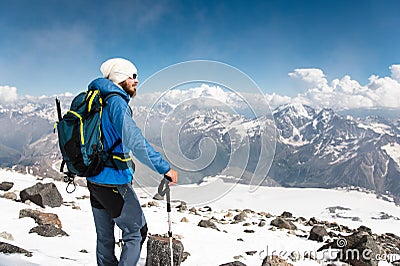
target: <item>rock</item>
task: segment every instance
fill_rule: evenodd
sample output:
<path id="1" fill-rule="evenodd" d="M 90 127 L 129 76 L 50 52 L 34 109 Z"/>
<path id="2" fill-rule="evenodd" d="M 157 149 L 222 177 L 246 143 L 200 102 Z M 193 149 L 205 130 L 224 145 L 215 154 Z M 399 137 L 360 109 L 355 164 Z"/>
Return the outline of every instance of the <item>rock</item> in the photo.
<path id="1" fill-rule="evenodd" d="M 82 253 L 90 253 L 85 249 L 83 249 L 78 252 Z"/>
<path id="2" fill-rule="evenodd" d="M 12 192 L 7 192 L 3 194 L 3 198 L 11 200 L 15 200 L 13 201 L 17 200 L 17 196 L 16 193 Z"/>
<path id="3" fill-rule="evenodd" d="M 257 251 L 246 251 L 245 253 L 250 256 L 251 256 L 257 253 Z"/>
<path id="4" fill-rule="evenodd" d="M 178 206 L 177 207 L 179 212 L 183 212 L 187 210 L 187 204 L 185 202 L 181 201 L 181 204 Z"/>
<path id="5" fill-rule="evenodd" d="M 386 233 L 381 235 L 377 237 L 377 244 L 382 248 L 384 253 L 389 254 L 400 254 L 400 237 L 394 234 L 390 233 Z"/>
<path id="6" fill-rule="evenodd" d="M 243 226 L 251 226 L 253 224 L 249 223 L 243 223 Z"/>
<path id="7" fill-rule="evenodd" d="M 239 241 L 243 242 L 245 241 L 241 238 L 238 238 L 237 241 Z"/>
<path id="8" fill-rule="evenodd" d="M 293 220 L 295 222 L 301 224 L 306 225 L 307 221 L 307 219 L 303 217 L 297 217 L 297 218 Z"/>
<path id="9" fill-rule="evenodd" d="M 226 218 L 229 218 L 233 216 L 234 215 L 230 212 L 229 212 L 223 216 Z"/>
<path id="10" fill-rule="evenodd" d="M 224 263 L 226 264 L 221 264 L 218 266 L 245 266 L 247 265 L 239 261 L 235 261 L 234 262 Z"/>
<path id="11" fill-rule="evenodd" d="M 308 239 L 311 240 L 319 242 L 323 242 L 325 236 L 328 236 L 328 233 L 324 226 L 322 226 L 316 225 L 315 227 L 314 225 L 310 232 Z"/>
<path id="12" fill-rule="evenodd" d="M 263 261 L 261 266 L 293 266 L 293 264 L 288 263 L 288 262 L 281 258 L 275 255 L 271 255 L 273 256 L 269 256 L 265 257 Z"/>
<path id="13" fill-rule="evenodd" d="M 198 224 L 198 226 L 206 228 L 210 228 L 220 231 L 217 227 L 212 221 L 208 220 L 201 220 Z"/>
<path id="14" fill-rule="evenodd" d="M 320 223 L 319 222 L 315 217 L 311 217 L 313 218 L 310 218 L 308 222 L 305 224 L 309 226 L 313 226 Z"/>
<path id="15" fill-rule="evenodd" d="M 159 203 L 155 201 L 151 201 L 146 204 L 150 207 L 159 207 Z"/>
<path id="16" fill-rule="evenodd" d="M 205 206 L 199 209 L 199 210 L 203 212 L 211 212 L 212 210 L 213 209 L 209 206 Z"/>
<path id="17" fill-rule="evenodd" d="M 66 232 L 61 229 L 56 227 L 53 225 L 46 224 L 44 225 L 40 225 L 33 228 L 28 232 L 31 233 L 36 233 L 41 236 L 46 237 L 65 236 L 69 236 Z"/>
<path id="18" fill-rule="evenodd" d="M 0 235 L 0 237 L 4 239 L 13 241 L 14 240 L 13 236 L 9 233 L 4 231 L 5 232 L 1 232 Z"/>
<path id="19" fill-rule="evenodd" d="M 36 210 L 27 209 L 24 209 L 20 210 L 19 218 L 29 217 L 34 219 L 37 224 L 40 225 L 52 225 L 56 226 L 61 229 L 63 227 L 62 226 L 61 222 L 56 214 L 50 213 L 46 213 Z"/>
<path id="20" fill-rule="evenodd" d="M 365 226 L 361 225 L 357 230 L 359 232 L 365 232 L 369 234 L 370 235 L 372 235 L 372 230 L 369 228 Z"/>
<path id="21" fill-rule="evenodd" d="M 293 218 L 293 217 L 292 213 L 285 211 L 280 215 L 280 217 L 285 219 L 289 218 Z"/>
<path id="22" fill-rule="evenodd" d="M 165 237 L 157 236 L 149 236 L 147 243 L 147 249 L 146 266 L 171 265 L 170 254 L 169 238 Z M 178 266 L 181 264 L 183 256 L 184 247 L 180 240 L 173 239 L 173 258 L 174 262 L 173 265 Z"/>
<path id="23" fill-rule="evenodd" d="M 196 209 L 197 208 L 193 207 L 189 209 L 189 212 L 197 215 L 198 214 Z"/>
<path id="24" fill-rule="evenodd" d="M 281 228 L 291 230 L 296 230 L 297 228 L 293 223 L 284 219 L 280 217 L 278 217 L 273 220 L 272 220 L 270 224 L 279 228 Z"/>
<path id="25" fill-rule="evenodd" d="M 53 183 L 49 183 L 43 184 L 39 182 L 35 185 L 31 187 L 25 189 L 20 192 L 20 197 L 22 202 L 29 200 L 34 203 L 44 208 L 45 206 L 54 207 L 58 207 L 62 205 L 63 199 L 55 184 Z"/>
<path id="26" fill-rule="evenodd" d="M 258 225 L 260 227 L 264 227 L 266 224 L 266 222 L 264 221 L 260 221 Z"/>
<path id="27" fill-rule="evenodd" d="M 357 231 L 351 235 L 342 237 L 331 243 L 325 245 L 317 250 L 320 251 L 327 249 L 340 249 L 338 256 L 341 260 L 350 264 L 354 266 L 377 266 L 379 261 L 375 260 L 381 252 L 379 247 L 373 238 L 368 232 L 362 231 Z"/>
<path id="28" fill-rule="evenodd" d="M 247 229 L 243 231 L 246 233 L 256 233 L 254 232 L 256 231 Z"/>
<path id="29" fill-rule="evenodd" d="M 0 190 L 7 191 L 11 189 L 13 187 L 14 183 L 12 182 L 8 182 L 4 181 L 6 182 L 1 182 L 0 185 Z"/>
<path id="30" fill-rule="evenodd" d="M 181 220 L 181 222 L 183 222 L 188 223 L 189 221 L 189 219 L 185 217 L 184 216 Z"/>
<path id="31" fill-rule="evenodd" d="M 241 222 L 245 221 L 247 217 L 247 213 L 244 211 L 243 211 L 238 214 L 234 216 L 234 220 L 237 222 Z"/>
<path id="32" fill-rule="evenodd" d="M 0 253 L 8 254 L 12 254 L 16 253 L 23 254 L 28 257 L 31 257 L 32 255 L 32 253 L 26 250 L 21 248 L 7 243 L 1 242 L 0 243 Z"/>
<path id="33" fill-rule="evenodd" d="M 87 183 L 86 178 L 77 177 L 76 176 L 74 181 L 77 186 L 86 187 L 87 187 Z"/>
<path id="34" fill-rule="evenodd" d="M 84 195 L 82 196 L 76 197 L 77 200 L 83 200 L 90 199 L 90 196 L 88 195 Z"/>

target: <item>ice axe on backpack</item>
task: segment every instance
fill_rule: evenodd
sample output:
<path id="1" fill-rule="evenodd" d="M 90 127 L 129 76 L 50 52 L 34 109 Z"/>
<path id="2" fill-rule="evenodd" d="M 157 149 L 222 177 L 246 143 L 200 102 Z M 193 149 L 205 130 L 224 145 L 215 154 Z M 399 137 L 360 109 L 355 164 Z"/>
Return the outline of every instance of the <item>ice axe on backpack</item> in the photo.
<path id="1" fill-rule="evenodd" d="M 76 185 L 74 181 L 75 176 L 73 173 L 69 172 L 68 171 L 64 177 L 64 182 L 68 183 L 66 189 L 66 191 L 69 193 L 73 193 L 76 189 Z M 55 134 L 56 130 L 57 123 L 61 122 L 62 118 L 61 103 L 57 96 L 55 100 L 56 101 L 56 105 L 58 121 L 54 126 L 54 132 Z M 65 163 L 64 159 L 61 164 L 60 171 L 60 172 L 64 172 L 62 170 L 64 167 Z M 68 190 L 68 188 L 70 185 L 74 185 L 73 186 L 72 190 Z"/>
<path id="2" fill-rule="evenodd" d="M 168 223 L 168 233 L 170 249 L 170 256 L 171 266 L 173 266 L 174 261 L 173 260 L 173 247 L 172 238 L 171 221 L 171 217 L 170 215 L 171 211 L 170 192 L 169 182 L 173 182 L 172 181 L 171 177 L 164 175 L 164 177 L 161 181 L 158 188 L 158 193 L 162 198 L 165 194 L 166 196 L 167 203 Z"/>

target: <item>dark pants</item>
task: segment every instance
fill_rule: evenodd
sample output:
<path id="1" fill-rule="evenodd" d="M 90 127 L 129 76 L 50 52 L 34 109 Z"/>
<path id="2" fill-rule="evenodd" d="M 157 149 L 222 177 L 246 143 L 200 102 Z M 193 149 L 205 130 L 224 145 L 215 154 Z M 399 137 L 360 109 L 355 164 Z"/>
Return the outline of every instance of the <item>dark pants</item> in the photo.
<path id="1" fill-rule="evenodd" d="M 140 251 L 147 234 L 147 227 L 145 218 L 141 207 L 135 192 L 130 184 L 118 186 L 114 188 L 101 186 L 88 182 L 88 186 L 90 193 L 90 197 L 97 236 L 97 245 L 96 249 L 97 259 L 97 264 L 102 266 L 115 265 L 136 265 L 140 257 Z M 115 245 L 114 231 L 115 223 L 122 231 L 122 239 L 124 243 L 119 263 L 114 253 Z"/>

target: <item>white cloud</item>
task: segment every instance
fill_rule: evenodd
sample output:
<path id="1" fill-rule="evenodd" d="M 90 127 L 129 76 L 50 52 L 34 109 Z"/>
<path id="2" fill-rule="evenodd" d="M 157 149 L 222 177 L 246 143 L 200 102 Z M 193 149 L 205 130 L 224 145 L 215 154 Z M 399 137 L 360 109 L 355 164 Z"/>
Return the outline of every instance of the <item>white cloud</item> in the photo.
<path id="1" fill-rule="evenodd" d="M 9 103 L 13 102 L 18 99 L 17 89 L 16 87 L 4 86 L 0 86 L 0 103 Z"/>
<path id="2" fill-rule="evenodd" d="M 398 80 L 396 81 L 400 82 L 400 65 L 398 64 L 396 65 L 392 65 L 390 68 L 392 75 L 393 79 Z"/>
<path id="3" fill-rule="evenodd" d="M 271 107 L 277 107 L 277 106 L 293 102 L 293 99 L 290 97 L 286 96 L 282 96 L 278 94 L 274 93 L 272 94 L 268 94 L 267 93 L 266 98 L 268 102 Z"/>
<path id="4" fill-rule="evenodd" d="M 400 65 L 392 65 L 390 68 L 392 76 L 380 77 L 373 75 L 369 78 L 368 84 L 362 85 L 348 75 L 329 81 L 323 71 L 315 68 L 307 69 L 296 69 L 288 75 L 292 78 L 299 80 L 305 84 L 305 91 L 294 97 L 285 96 L 275 93 L 264 95 L 271 108 L 274 108 L 280 105 L 290 103 L 299 103 L 308 105 L 317 108 L 331 108 L 335 110 L 341 110 L 359 108 L 400 108 Z M 175 104 L 178 101 L 187 98 L 196 98 L 205 93 L 210 96 L 220 100 L 226 98 L 225 103 L 234 103 L 234 98 L 230 92 L 222 92 L 221 88 L 203 85 L 197 88 L 193 88 L 188 90 L 175 90 L 164 96 L 167 102 Z M 161 92 L 154 93 L 140 94 L 133 100 L 139 105 L 146 105 L 150 106 L 157 101 L 162 94 Z M 261 95 L 250 95 L 246 93 L 240 93 L 248 100 L 250 105 L 255 108 L 261 107 L 265 109 L 265 103 Z"/>
<path id="5" fill-rule="evenodd" d="M 295 69 L 294 72 L 290 73 L 289 74 L 290 77 L 302 80 L 307 83 L 308 83 L 315 88 L 317 88 L 324 91 L 325 90 L 329 90 L 328 82 L 325 75 L 321 69 L 311 68 L 307 69 Z"/>
<path id="6" fill-rule="evenodd" d="M 400 65 L 392 65 L 390 68 L 392 73 L 392 77 L 385 77 L 381 78 L 377 76 L 373 75 L 369 78 L 369 83 L 366 85 L 360 85 L 357 81 L 352 79 L 347 75 L 340 79 L 334 79 L 329 83 L 323 71 L 319 69 L 297 69 L 288 75 L 293 78 L 298 79 L 306 83 L 307 89 L 305 93 L 298 94 L 297 97 L 293 98 L 291 102 L 299 102 L 320 108 L 327 107 L 339 110 L 357 108 L 370 108 L 374 107 L 391 108 L 400 108 Z"/>

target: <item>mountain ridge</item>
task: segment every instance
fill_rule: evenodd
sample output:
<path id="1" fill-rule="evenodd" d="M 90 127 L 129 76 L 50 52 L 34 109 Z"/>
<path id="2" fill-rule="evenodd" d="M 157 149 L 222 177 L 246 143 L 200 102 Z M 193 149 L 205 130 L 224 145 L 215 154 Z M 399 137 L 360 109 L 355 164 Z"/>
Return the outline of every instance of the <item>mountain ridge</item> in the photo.
<path id="1" fill-rule="evenodd" d="M 202 106 L 200 101 L 179 106 L 179 112 L 173 113 L 174 124 L 181 125 L 179 140 L 180 148 L 188 158 L 194 159 L 199 158 L 203 139 L 207 138 L 215 143 L 217 160 L 202 172 L 204 176 L 220 174 L 229 161 L 228 155 L 234 150 L 243 149 L 246 141 L 251 152 L 244 170 L 251 175 L 255 168 L 260 144 L 260 134 L 264 128 L 260 126 L 260 119 L 268 125 L 268 133 L 276 131 L 276 145 L 274 157 L 267 179 L 272 180 L 283 186 L 312 187 L 331 187 L 358 186 L 373 190 L 378 193 L 389 193 L 400 197 L 400 124 L 398 119 L 388 119 L 377 116 L 370 116 L 363 118 L 342 115 L 328 108 L 318 110 L 306 105 L 298 104 L 287 104 L 275 108 L 271 117 L 255 119 L 238 114 L 233 114 L 212 106 Z M 1 165 L 24 171 L 31 171 L 57 179 L 61 178 L 57 166 L 61 157 L 58 151 L 57 136 L 52 131 L 57 116 L 52 98 L 48 97 L 38 101 L 27 99 L 16 104 L 2 105 L 0 109 L 0 122 L 3 126 L 0 135 L 0 152 L 9 156 L 0 160 Z M 139 127 L 144 131 L 146 136 L 155 146 L 164 147 L 172 144 L 161 139 L 159 130 L 174 110 L 173 106 L 161 102 L 151 108 L 147 106 L 132 106 L 135 119 Z M 62 96 L 62 109 L 66 111 L 72 96 Z M 193 180 L 186 181 L 201 182 L 200 174 Z M 19 157 L 13 151 L 19 151 Z M 250 182 L 244 178 L 241 182 Z M 192 115 L 197 113 L 197 118 Z"/>

